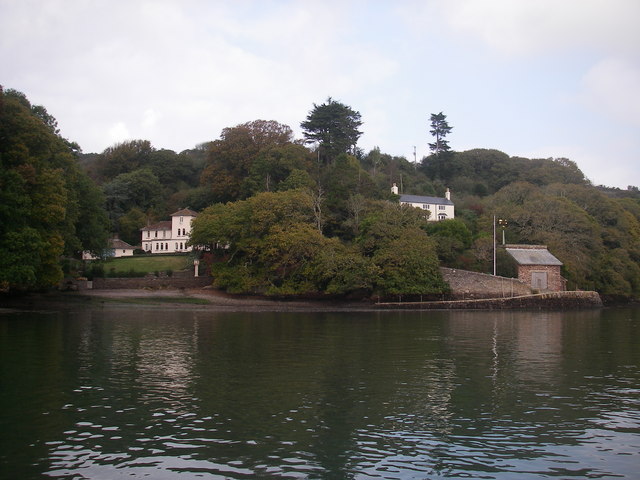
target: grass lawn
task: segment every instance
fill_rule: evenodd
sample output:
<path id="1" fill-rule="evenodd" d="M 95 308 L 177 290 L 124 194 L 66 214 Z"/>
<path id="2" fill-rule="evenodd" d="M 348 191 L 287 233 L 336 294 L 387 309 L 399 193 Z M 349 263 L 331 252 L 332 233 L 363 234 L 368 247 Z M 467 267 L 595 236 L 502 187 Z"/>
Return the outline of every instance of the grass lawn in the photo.
<path id="1" fill-rule="evenodd" d="M 104 264 L 104 268 L 105 272 L 115 271 L 116 272 L 128 272 L 132 270 L 136 272 L 151 273 L 163 271 L 178 271 L 194 267 L 188 255 L 159 255 L 155 256 L 149 255 L 142 255 L 140 256 L 114 258 L 107 260 Z"/>

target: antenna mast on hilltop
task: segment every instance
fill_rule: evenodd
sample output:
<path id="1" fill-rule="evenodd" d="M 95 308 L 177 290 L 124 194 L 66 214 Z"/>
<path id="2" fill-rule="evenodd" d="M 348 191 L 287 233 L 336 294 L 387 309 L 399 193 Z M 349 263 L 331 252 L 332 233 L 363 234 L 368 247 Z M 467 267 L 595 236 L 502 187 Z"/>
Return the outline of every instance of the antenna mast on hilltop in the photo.
<path id="1" fill-rule="evenodd" d="M 413 147 L 414 151 L 413 153 L 414 155 L 414 169 L 417 170 L 417 163 L 416 150 L 416 146 Z"/>

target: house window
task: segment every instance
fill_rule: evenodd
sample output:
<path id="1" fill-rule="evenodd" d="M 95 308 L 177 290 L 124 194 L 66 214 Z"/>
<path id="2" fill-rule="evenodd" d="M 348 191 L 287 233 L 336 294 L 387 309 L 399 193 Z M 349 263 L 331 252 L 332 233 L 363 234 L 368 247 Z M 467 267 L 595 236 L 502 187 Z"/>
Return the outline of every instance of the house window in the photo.
<path id="1" fill-rule="evenodd" d="M 156 235 L 154 235 L 156 239 L 158 236 L 158 232 L 156 231 L 153 233 Z"/>
<path id="2" fill-rule="evenodd" d="M 147 238 L 150 238 L 150 231 L 147 231 Z"/>
<path id="3" fill-rule="evenodd" d="M 422 208 L 426 210 L 428 210 L 428 205 L 426 204 L 422 204 Z"/>
<path id="4" fill-rule="evenodd" d="M 443 213 L 441 214 L 439 214 L 438 217 L 439 220 L 445 220 L 447 217 L 447 215 Z"/>
<path id="5" fill-rule="evenodd" d="M 183 217 L 180 217 L 179 222 L 182 223 L 183 223 Z"/>
<path id="6" fill-rule="evenodd" d="M 165 243 L 165 250 L 168 250 L 168 243 Z"/>
<path id="7" fill-rule="evenodd" d="M 439 205 L 439 210 L 445 210 L 446 207 L 443 205 Z"/>
<path id="8" fill-rule="evenodd" d="M 181 241 L 180 246 L 180 250 L 184 249 L 183 248 L 183 244 Z"/>
<path id="9" fill-rule="evenodd" d="M 178 244 L 176 241 L 175 245 L 175 249 L 178 250 Z"/>

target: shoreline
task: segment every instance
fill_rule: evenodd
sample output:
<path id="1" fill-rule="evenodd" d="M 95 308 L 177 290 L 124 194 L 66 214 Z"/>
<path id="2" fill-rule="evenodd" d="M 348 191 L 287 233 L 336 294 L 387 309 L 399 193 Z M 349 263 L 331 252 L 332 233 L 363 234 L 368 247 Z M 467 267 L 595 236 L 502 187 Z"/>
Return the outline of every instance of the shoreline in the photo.
<path id="1" fill-rule="evenodd" d="M 226 312 L 270 312 L 355 311 L 378 311 L 374 303 L 334 300 L 286 300 L 234 295 L 213 289 L 168 289 L 135 289 L 89 290 L 66 292 L 32 293 L 10 299 L 0 307 L 0 311 L 20 311 L 47 308 L 66 308 L 94 306 L 131 307 L 138 306 L 153 308 L 169 308 L 192 309 Z"/>
<path id="2" fill-rule="evenodd" d="M 471 300 L 459 300 L 420 302 L 391 302 L 375 303 L 369 299 L 360 301 L 336 299 L 275 299 L 271 298 L 229 294 L 209 287 L 185 289 L 172 288 L 152 289 L 108 289 L 39 293 L 32 293 L 22 296 L 1 298 L 0 312 L 8 312 L 50 309 L 66 309 L 96 307 L 130 308 L 135 307 L 175 309 L 205 310 L 215 312 L 360 312 L 404 310 L 422 311 L 429 310 L 570 310 L 602 308 L 602 302 L 597 292 L 559 292 L 511 297 Z"/>

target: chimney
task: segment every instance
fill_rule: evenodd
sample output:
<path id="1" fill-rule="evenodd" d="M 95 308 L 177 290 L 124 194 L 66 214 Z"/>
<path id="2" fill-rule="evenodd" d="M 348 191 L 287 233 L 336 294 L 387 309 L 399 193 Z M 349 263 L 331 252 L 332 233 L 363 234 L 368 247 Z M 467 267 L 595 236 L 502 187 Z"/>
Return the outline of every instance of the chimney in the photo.
<path id="1" fill-rule="evenodd" d="M 393 183 L 393 186 L 391 188 L 391 192 L 396 195 L 398 195 L 398 188 L 396 183 Z"/>
<path id="2" fill-rule="evenodd" d="M 451 194 L 449 188 L 447 188 L 445 193 L 445 197 L 447 200 L 451 200 Z"/>

